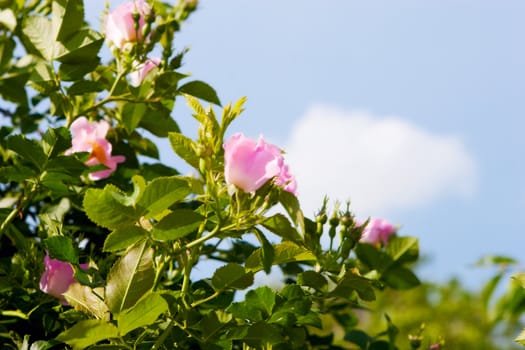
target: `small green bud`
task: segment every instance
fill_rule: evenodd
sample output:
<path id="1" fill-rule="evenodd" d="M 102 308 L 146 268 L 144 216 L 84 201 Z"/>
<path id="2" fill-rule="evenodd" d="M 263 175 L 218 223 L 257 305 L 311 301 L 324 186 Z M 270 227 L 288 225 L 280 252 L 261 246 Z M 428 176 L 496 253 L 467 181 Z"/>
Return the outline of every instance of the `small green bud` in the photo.
<path id="1" fill-rule="evenodd" d="M 339 225 L 339 221 L 340 221 L 336 214 L 334 212 L 334 215 L 330 218 L 329 222 L 330 226 L 335 227 Z"/>
<path id="2" fill-rule="evenodd" d="M 138 30 L 140 26 L 140 18 L 141 16 L 139 12 L 133 12 L 132 15 L 132 17 L 134 21 L 134 27 L 135 31 L 139 31 Z"/>
<path id="3" fill-rule="evenodd" d="M 421 346 L 422 342 L 422 336 L 420 335 L 411 335 L 409 334 L 408 336 L 410 344 L 412 349 L 417 349 Z"/>
<path id="4" fill-rule="evenodd" d="M 316 222 L 322 225 L 324 225 L 327 221 L 328 219 L 326 213 L 322 212 L 324 213 L 319 213 L 316 217 Z"/>
<path id="5" fill-rule="evenodd" d="M 353 223 L 353 219 L 351 215 L 347 212 L 340 218 L 340 222 L 342 226 L 346 227 L 346 228 L 351 226 Z"/>

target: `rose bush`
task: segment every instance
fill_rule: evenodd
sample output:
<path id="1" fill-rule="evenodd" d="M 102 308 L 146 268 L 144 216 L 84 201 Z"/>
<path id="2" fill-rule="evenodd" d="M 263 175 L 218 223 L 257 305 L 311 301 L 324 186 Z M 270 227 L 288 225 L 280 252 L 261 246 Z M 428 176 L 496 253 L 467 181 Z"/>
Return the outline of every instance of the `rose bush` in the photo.
<path id="1" fill-rule="evenodd" d="M 0 4 L 1 67 L 0 94 L 6 102 L 1 111 L 6 121 L 0 128 L 0 191 L 2 196 L 0 212 L 0 341 L 3 348 L 47 349 L 57 346 L 78 349 L 324 349 L 357 348 L 370 350 L 391 349 L 408 339 L 396 339 L 396 328 L 387 316 L 382 332 L 370 334 L 361 328 L 359 316 L 385 288 L 404 290 L 420 284 L 410 265 L 418 260 L 419 248 L 417 238 L 391 234 L 387 225 L 363 227 L 356 222 L 350 208 L 328 210 L 327 199 L 313 218 L 305 216 L 298 201 L 296 180 L 285 161 L 281 149 L 260 137 L 257 141 L 238 133 L 225 140 L 235 119 L 241 115 L 245 99 L 223 105 L 215 90 L 204 81 L 192 80 L 180 67 L 187 50 L 178 51 L 172 39 L 196 5 L 195 1 L 180 1 L 175 5 L 162 2 L 130 1 L 107 13 L 103 34 L 85 25 L 83 0 L 37 1 L 8 1 Z M 194 139 L 181 132 L 173 113 L 178 100 L 186 100 L 199 126 Z M 159 150 L 151 135 L 168 140 L 173 152 L 193 170 L 189 176 L 159 161 Z M 281 289 L 254 285 L 256 274 L 269 274 L 279 268 L 286 283 Z M 115 56 L 105 63 L 98 56 L 105 41 Z M 157 60 L 153 55 L 154 49 L 162 54 Z M 382 241 L 382 245 L 360 241 Z M 91 261 L 88 267 L 79 261 Z"/>

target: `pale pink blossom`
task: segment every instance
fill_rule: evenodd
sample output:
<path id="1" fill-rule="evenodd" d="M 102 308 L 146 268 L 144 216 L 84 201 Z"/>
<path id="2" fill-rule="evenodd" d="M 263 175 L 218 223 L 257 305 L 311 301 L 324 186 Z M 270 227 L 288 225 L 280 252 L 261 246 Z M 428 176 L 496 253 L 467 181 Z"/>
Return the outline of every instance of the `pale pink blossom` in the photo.
<path id="1" fill-rule="evenodd" d="M 241 133 L 237 133 L 230 137 L 224 144 L 225 179 L 228 184 L 232 184 L 244 191 L 249 193 L 254 192 L 264 185 L 268 181 L 275 178 L 275 184 L 292 193 L 296 194 L 296 183 L 294 178 L 289 172 L 288 166 L 284 162 L 281 149 L 274 145 L 266 142 L 261 135 L 257 142 L 251 138 L 247 138 Z"/>
<path id="2" fill-rule="evenodd" d="M 368 223 L 364 229 L 360 241 L 361 242 L 373 244 L 377 244 L 381 243 L 385 245 L 387 244 L 391 236 L 396 233 L 396 228 L 392 224 L 385 220 L 380 218 L 371 218 Z M 360 226 L 359 222 L 357 226 Z"/>
<path id="3" fill-rule="evenodd" d="M 55 259 L 51 259 L 47 253 L 44 259 L 45 270 L 40 279 L 40 289 L 44 292 L 58 299 L 64 305 L 68 305 L 68 304 L 63 294 L 67 291 L 71 284 L 78 283 L 74 278 L 74 271 L 71 264 Z M 81 269 L 88 269 L 88 264 L 80 264 Z"/>
<path id="4" fill-rule="evenodd" d="M 146 77 L 150 72 L 154 68 L 158 67 L 161 62 L 161 59 L 157 57 L 153 57 L 148 59 L 143 63 L 137 66 L 137 67 L 134 71 L 130 73 L 130 79 L 131 85 L 136 87 L 139 86 Z"/>
<path id="5" fill-rule="evenodd" d="M 111 173 L 116 170 L 117 164 L 125 161 L 125 157 L 121 155 L 112 156 L 112 145 L 105 138 L 110 127 L 108 122 L 102 120 L 98 122 L 90 122 L 84 117 L 79 117 L 71 124 L 70 129 L 73 135 L 72 144 L 72 148 L 66 151 L 66 154 L 81 152 L 86 152 L 90 153 L 89 159 L 86 161 L 86 165 L 91 166 L 102 164 L 109 169 L 106 169 L 90 173 L 89 178 L 95 181 L 109 177 Z"/>
<path id="6" fill-rule="evenodd" d="M 109 47 L 113 46 L 122 51 L 126 43 L 134 43 L 143 41 L 143 28 L 145 24 L 145 16 L 149 15 L 152 10 L 149 4 L 142 0 L 135 0 L 121 4 L 108 14 L 105 21 L 105 34 Z M 135 23 L 134 14 L 138 14 L 138 28 L 136 28 Z"/>

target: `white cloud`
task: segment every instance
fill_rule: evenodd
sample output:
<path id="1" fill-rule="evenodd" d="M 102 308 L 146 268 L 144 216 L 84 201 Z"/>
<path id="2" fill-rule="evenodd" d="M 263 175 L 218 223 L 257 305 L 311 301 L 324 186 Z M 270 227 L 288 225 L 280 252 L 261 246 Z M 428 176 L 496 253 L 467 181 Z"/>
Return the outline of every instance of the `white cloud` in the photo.
<path id="1" fill-rule="evenodd" d="M 467 197 L 473 194 L 476 188 L 477 178 L 475 161 L 466 149 L 461 139 L 455 136 L 434 134 L 395 116 L 378 117 L 363 111 L 347 111 L 325 106 L 317 106 L 310 109 L 297 123 L 292 131 L 286 147 L 286 158 L 297 179 L 299 195 L 303 208 L 308 216 L 318 209 L 325 193 L 332 200 L 351 201 L 351 209 L 360 216 L 369 216 L 384 215 L 392 210 L 409 209 L 427 205 L 440 198 L 457 197 Z"/>

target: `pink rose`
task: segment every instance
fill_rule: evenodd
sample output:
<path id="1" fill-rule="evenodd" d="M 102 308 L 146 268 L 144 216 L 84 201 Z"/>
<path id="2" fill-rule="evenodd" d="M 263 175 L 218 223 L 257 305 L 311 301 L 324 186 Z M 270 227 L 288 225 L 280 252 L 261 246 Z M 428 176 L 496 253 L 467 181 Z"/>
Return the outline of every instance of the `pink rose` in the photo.
<path id="1" fill-rule="evenodd" d="M 107 15 L 105 23 L 105 34 L 109 46 L 113 46 L 121 50 L 123 50 L 125 44 L 130 43 L 141 42 L 143 39 L 142 31 L 145 24 L 145 16 L 149 15 L 152 11 L 151 6 L 142 0 L 134 0 L 120 5 Z M 138 15 L 138 28 L 135 27 L 134 13 Z"/>
<path id="2" fill-rule="evenodd" d="M 224 153 L 225 173 L 226 183 L 234 185 L 246 192 L 254 192 L 264 185 L 268 181 L 275 178 L 275 184 L 294 194 L 296 193 L 296 183 L 294 178 L 289 172 L 288 166 L 284 162 L 281 150 L 276 146 L 265 142 L 261 135 L 258 141 L 245 137 L 242 133 L 237 133 L 229 138 L 224 145 Z"/>
<path id="3" fill-rule="evenodd" d="M 90 156 L 85 165 L 91 166 L 99 164 L 105 165 L 108 169 L 98 171 L 89 174 L 89 178 L 95 181 L 109 177 L 111 173 L 115 171 L 117 164 L 125 161 L 125 157 L 121 155 L 111 156 L 112 146 L 105 138 L 110 126 L 106 121 L 102 120 L 98 122 L 90 122 L 84 117 L 80 117 L 71 124 L 70 129 L 73 135 L 72 144 L 72 148 L 66 151 L 66 155 L 77 152 L 89 152 Z"/>
<path id="4" fill-rule="evenodd" d="M 368 223 L 364 229 L 360 241 L 361 242 L 373 244 L 379 244 L 380 242 L 386 245 L 391 236 L 396 233 L 396 228 L 391 224 L 384 219 L 376 218 L 371 218 Z M 358 224 L 359 227 L 362 224 Z"/>
<path id="5" fill-rule="evenodd" d="M 40 281 L 40 289 L 44 292 L 60 300 L 63 305 L 69 305 L 63 295 L 68 289 L 70 285 L 77 282 L 74 278 L 74 271 L 72 267 L 69 263 L 54 259 L 51 259 L 47 253 L 44 260 L 45 266 L 45 270 Z M 89 264 L 80 264 L 81 269 L 87 269 Z"/>
<path id="6" fill-rule="evenodd" d="M 161 59 L 157 57 L 153 57 L 148 59 L 143 63 L 137 66 L 136 70 L 130 73 L 130 77 L 131 85 L 136 87 L 139 86 L 148 74 L 153 68 L 158 67 L 161 62 Z"/>

